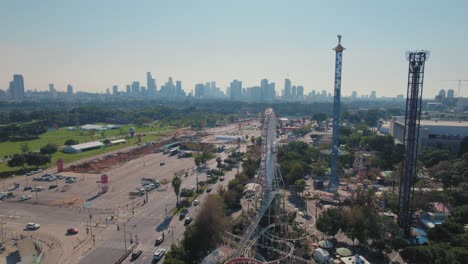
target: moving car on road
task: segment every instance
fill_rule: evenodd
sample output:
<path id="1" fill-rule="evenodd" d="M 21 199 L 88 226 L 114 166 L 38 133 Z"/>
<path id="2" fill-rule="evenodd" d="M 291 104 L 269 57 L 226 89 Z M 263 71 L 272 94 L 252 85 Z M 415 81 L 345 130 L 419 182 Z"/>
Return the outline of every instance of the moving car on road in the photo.
<path id="1" fill-rule="evenodd" d="M 163 257 L 165 253 L 165 249 L 159 248 L 154 252 L 154 254 L 153 259 L 155 260 L 159 260 Z"/>
<path id="2" fill-rule="evenodd" d="M 142 250 L 138 250 L 134 251 L 131 255 L 131 260 L 133 261 L 137 259 L 142 253 Z"/>
<path id="3" fill-rule="evenodd" d="M 157 246 L 163 243 L 165 236 L 164 238 L 164 234 L 162 235 L 157 238 L 155 242 L 155 246 Z"/>
<path id="4" fill-rule="evenodd" d="M 29 230 L 36 230 L 40 228 L 40 224 L 34 223 L 29 223 L 26 225 L 26 229 Z"/>

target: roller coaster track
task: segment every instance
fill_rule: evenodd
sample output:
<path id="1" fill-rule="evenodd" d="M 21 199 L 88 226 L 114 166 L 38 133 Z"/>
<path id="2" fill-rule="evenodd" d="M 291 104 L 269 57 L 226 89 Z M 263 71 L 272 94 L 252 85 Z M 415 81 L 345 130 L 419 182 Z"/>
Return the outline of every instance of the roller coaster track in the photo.
<path id="1" fill-rule="evenodd" d="M 268 228 L 262 230 L 258 236 L 252 240 L 250 239 L 257 229 L 258 225 L 278 193 L 278 186 L 282 181 L 281 175 L 277 173 L 275 141 L 276 143 L 276 118 L 272 108 L 268 108 L 265 112 L 265 117 L 262 132 L 261 160 L 258 181 L 262 188 L 262 202 L 259 211 L 247 229 L 239 243 L 237 248 L 232 256 L 234 259 L 238 259 L 241 255 L 246 253 L 246 248 L 251 248 L 253 244 L 255 244 L 258 239 Z"/>

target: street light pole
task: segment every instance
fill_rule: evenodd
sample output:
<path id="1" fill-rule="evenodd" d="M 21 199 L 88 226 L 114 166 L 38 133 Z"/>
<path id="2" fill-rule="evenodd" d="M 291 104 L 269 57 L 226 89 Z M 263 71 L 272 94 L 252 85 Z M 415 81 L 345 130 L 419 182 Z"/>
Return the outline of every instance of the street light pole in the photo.
<path id="1" fill-rule="evenodd" d="M 126 223 L 124 223 L 123 226 L 124 241 L 124 245 L 125 255 L 127 254 L 127 250 L 126 235 L 126 228 L 125 230 L 126 226 Z"/>

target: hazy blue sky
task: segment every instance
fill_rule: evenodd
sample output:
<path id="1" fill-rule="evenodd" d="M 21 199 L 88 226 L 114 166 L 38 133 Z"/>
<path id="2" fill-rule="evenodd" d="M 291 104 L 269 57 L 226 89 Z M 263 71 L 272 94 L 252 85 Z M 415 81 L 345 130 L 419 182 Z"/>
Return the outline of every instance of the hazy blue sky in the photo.
<path id="1" fill-rule="evenodd" d="M 424 97 L 431 97 L 441 88 L 457 88 L 459 84 L 442 81 L 454 79 L 468 79 L 468 1 L 362 1 L 356 0 L 314 1 L 310 0 L 298 1 L 213 0 L 173 1 L 107 1 L 101 0 L 51 1 L 47 0 L 13 1 L 2 0 L 0 4 L 0 88 L 5 90 L 14 73 L 23 73 L 27 89 L 47 90 L 49 83 L 54 83 L 57 90 L 64 91 L 69 82 L 78 90 L 103 92 L 116 83 L 121 91 L 135 79 L 146 85 L 146 72 L 151 71 L 156 79 L 158 87 L 170 76 L 182 81 L 185 91 L 192 90 L 195 83 L 215 80 L 224 90 L 232 79 L 242 79 L 244 86 L 258 85 L 263 77 L 275 82 L 277 92 L 284 88 L 284 78 L 289 77 L 294 84 L 303 85 L 306 91 L 326 89 L 332 93 L 334 69 L 334 47 L 337 43 L 336 34 L 343 34 L 342 44 L 347 48 L 344 55 L 342 93 L 349 96 L 354 89 L 361 95 L 376 89 L 378 95 L 392 96 L 405 93 L 408 66 L 405 57 L 405 50 L 426 49 L 432 51 L 426 69 Z M 461 94 L 468 98 L 468 82 Z"/>

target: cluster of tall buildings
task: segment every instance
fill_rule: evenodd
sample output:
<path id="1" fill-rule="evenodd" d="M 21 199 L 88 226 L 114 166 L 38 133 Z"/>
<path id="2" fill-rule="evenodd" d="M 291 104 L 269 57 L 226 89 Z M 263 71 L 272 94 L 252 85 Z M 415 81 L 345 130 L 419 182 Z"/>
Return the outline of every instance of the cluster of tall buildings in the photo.
<path id="1" fill-rule="evenodd" d="M 25 92 L 25 88 L 23 76 L 19 74 L 15 74 L 6 93 L 0 91 L 0 99 L 15 100 L 20 100 L 38 98 L 58 98 L 65 99 L 84 98 L 92 98 L 98 96 L 106 96 L 124 98 L 157 98 L 169 100 L 177 100 L 186 98 L 203 99 L 222 99 L 238 101 L 272 101 L 276 100 L 293 101 L 331 101 L 333 96 L 325 90 L 319 91 L 312 90 L 306 96 L 303 85 L 293 85 L 290 79 L 285 79 L 283 89 L 277 92 L 275 82 L 271 82 L 267 79 L 262 79 L 258 85 L 244 88 L 242 80 L 233 80 L 225 90 L 217 86 L 215 81 L 195 84 L 194 89 L 187 93 L 184 91 L 181 80 L 174 81 L 172 77 L 168 77 L 168 81 L 158 87 L 156 81 L 150 72 L 146 73 L 146 85 L 139 82 L 141 81 L 134 81 L 130 84 L 126 85 L 124 89 L 119 89 L 119 85 L 113 85 L 112 88 L 107 88 L 105 93 L 75 92 L 72 85 L 68 84 L 65 92 L 57 91 L 53 83 L 49 84 L 49 91 L 29 91 Z M 353 91 L 350 97 L 345 98 L 349 100 L 377 99 L 376 91 L 372 91 L 370 95 L 358 96 L 357 92 Z M 441 90 L 435 99 L 454 98 L 454 90 Z"/>

